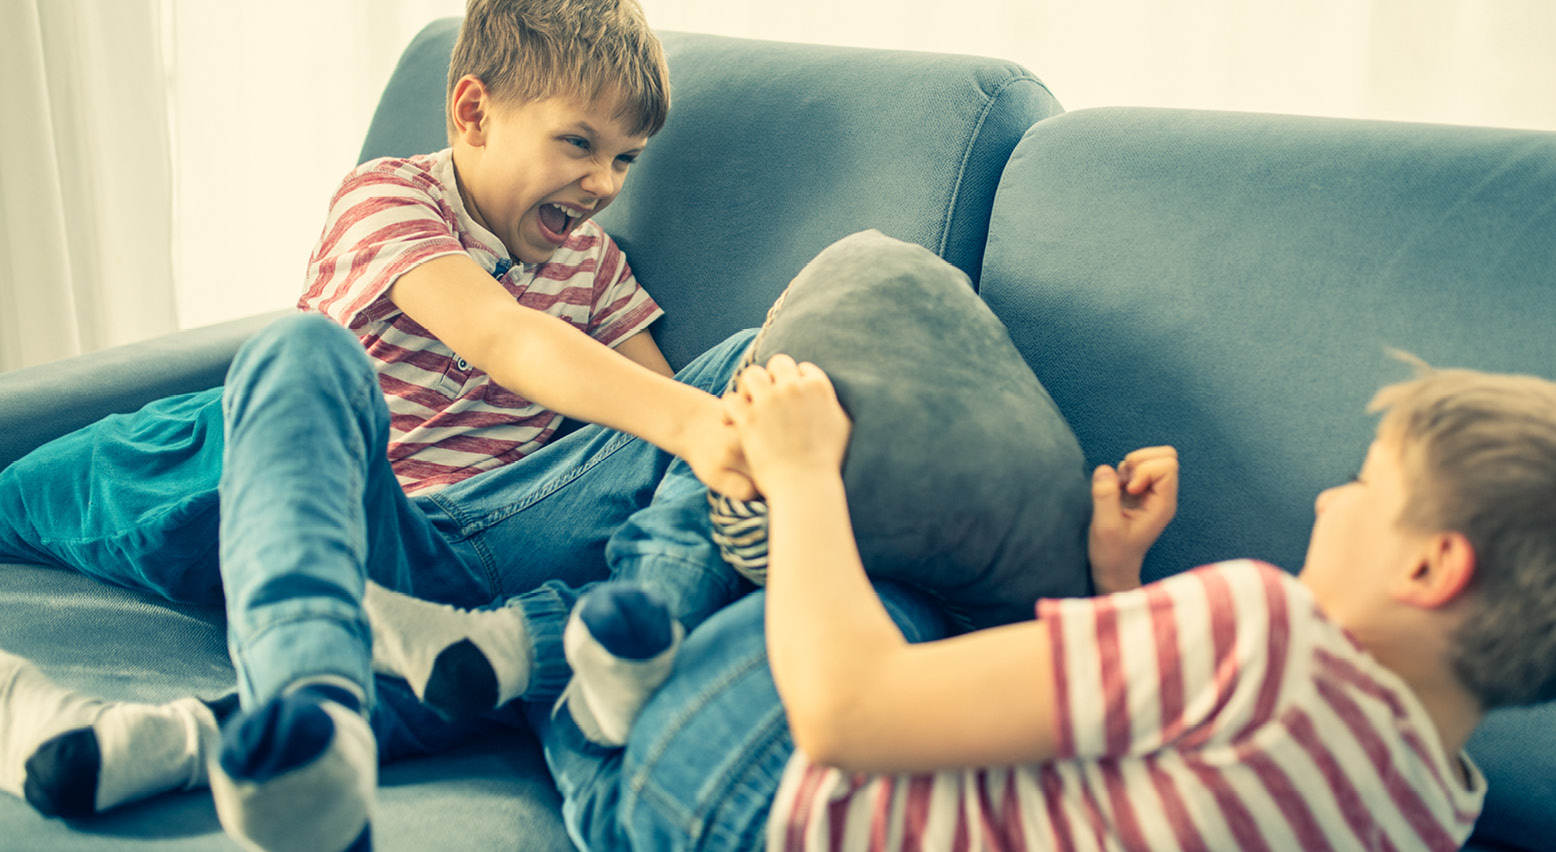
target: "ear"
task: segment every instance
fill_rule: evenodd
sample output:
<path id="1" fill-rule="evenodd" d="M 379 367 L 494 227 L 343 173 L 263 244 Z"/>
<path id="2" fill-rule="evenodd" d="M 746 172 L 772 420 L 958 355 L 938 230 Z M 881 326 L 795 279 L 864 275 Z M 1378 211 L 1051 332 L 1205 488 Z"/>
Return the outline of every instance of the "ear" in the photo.
<path id="1" fill-rule="evenodd" d="M 490 118 L 491 102 L 489 93 L 482 81 L 473 75 L 465 75 L 458 80 L 450 96 L 450 109 L 456 138 L 473 147 L 484 147 L 487 124 Z"/>
<path id="2" fill-rule="evenodd" d="M 1475 573 L 1477 561 L 1473 547 L 1465 535 L 1457 532 L 1440 532 L 1432 535 L 1423 540 L 1418 561 L 1408 575 L 1401 576 L 1395 585 L 1394 596 L 1397 600 L 1427 609 L 1440 608 L 1458 599 L 1467 588 Z"/>

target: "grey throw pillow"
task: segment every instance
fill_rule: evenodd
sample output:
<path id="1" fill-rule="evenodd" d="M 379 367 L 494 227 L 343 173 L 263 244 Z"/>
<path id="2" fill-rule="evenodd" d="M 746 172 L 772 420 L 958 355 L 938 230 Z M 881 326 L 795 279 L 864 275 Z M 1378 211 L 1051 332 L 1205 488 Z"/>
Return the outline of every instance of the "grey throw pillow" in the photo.
<path id="1" fill-rule="evenodd" d="M 749 357 L 762 364 L 779 351 L 826 370 L 854 424 L 843 472 L 855 535 L 868 573 L 904 582 L 936 595 L 966 627 L 983 627 L 1031 618 L 1037 598 L 1086 594 L 1091 590 L 1084 542 L 1091 511 L 1089 481 L 1082 452 L 1070 428 L 1011 341 L 1004 326 L 974 292 L 966 275 L 924 248 L 867 230 L 830 245 L 800 272 L 774 308 Z M 715 535 L 731 562 L 757 577 L 766 564 L 763 506 L 715 501 Z"/>

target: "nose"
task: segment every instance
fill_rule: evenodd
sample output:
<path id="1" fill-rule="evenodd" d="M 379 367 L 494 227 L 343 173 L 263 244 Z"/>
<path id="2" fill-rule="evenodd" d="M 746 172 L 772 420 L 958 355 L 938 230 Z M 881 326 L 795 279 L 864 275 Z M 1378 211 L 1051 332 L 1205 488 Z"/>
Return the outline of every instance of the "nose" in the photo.
<path id="1" fill-rule="evenodd" d="M 589 195 L 606 200 L 612 198 L 620 188 L 620 182 L 615 173 L 612 164 L 595 163 L 580 181 L 581 188 Z"/>

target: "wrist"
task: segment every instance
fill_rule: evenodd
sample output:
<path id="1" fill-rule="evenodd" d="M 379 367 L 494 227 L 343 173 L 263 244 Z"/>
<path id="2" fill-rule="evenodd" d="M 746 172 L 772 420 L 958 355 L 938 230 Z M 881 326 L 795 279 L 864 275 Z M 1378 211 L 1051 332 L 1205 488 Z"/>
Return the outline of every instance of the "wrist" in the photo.
<path id="1" fill-rule="evenodd" d="M 1140 588 L 1143 559 L 1090 560 L 1090 567 L 1095 591 L 1099 596 Z"/>
<path id="2" fill-rule="evenodd" d="M 717 397 L 692 386 L 666 379 L 670 388 L 663 396 L 653 419 L 652 434 L 640 434 L 639 436 L 672 454 L 684 459 L 696 452 L 702 433 L 696 428 L 703 424 L 719 422 L 723 414 Z"/>
<path id="3" fill-rule="evenodd" d="M 833 488 L 842 489 L 841 474 L 837 468 L 829 465 L 786 462 L 771 466 L 771 470 L 758 475 L 758 480 L 769 503 L 792 501 L 809 497 Z"/>

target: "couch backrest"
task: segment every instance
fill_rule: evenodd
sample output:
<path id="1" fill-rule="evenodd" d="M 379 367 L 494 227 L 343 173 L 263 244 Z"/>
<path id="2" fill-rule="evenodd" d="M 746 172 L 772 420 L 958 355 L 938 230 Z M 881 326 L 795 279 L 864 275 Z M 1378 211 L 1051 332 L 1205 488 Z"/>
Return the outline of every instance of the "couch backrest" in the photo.
<path id="1" fill-rule="evenodd" d="M 1376 387 L 1411 374 L 1385 348 L 1405 349 L 1433 364 L 1556 375 L 1556 133 L 1226 113 L 1112 108 L 1068 113 L 1033 126 L 1012 156 L 996 199 L 980 290 L 1074 427 L 1091 464 L 1113 463 L 1132 447 L 1175 443 L 1182 459 L 1180 515 L 1147 560 L 1149 578 L 1226 557 L 1260 557 L 1294 571 L 1301 567 L 1318 491 L 1343 481 L 1359 467 L 1375 424 L 1363 411 Z"/>
<path id="2" fill-rule="evenodd" d="M 638 277 L 667 311 L 654 333 L 667 357 L 678 366 L 739 328 L 760 324 L 769 304 L 802 266 L 826 245 L 869 227 L 934 250 L 977 280 L 994 191 L 1009 153 L 1032 123 L 1062 110 L 1041 82 L 1018 64 L 979 57 L 819 46 L 661 32 L 670 67 L 673 102 L 668 123 L 635 166 L 621 196 L 599 219 L 623 247 Z M 445 146 L 443 107 L 445 77 L 459 19 L 445 19 L 428 26 L 405 52 L 383 96 L 362 152 L 362 159 L 434 151 Z"/>

